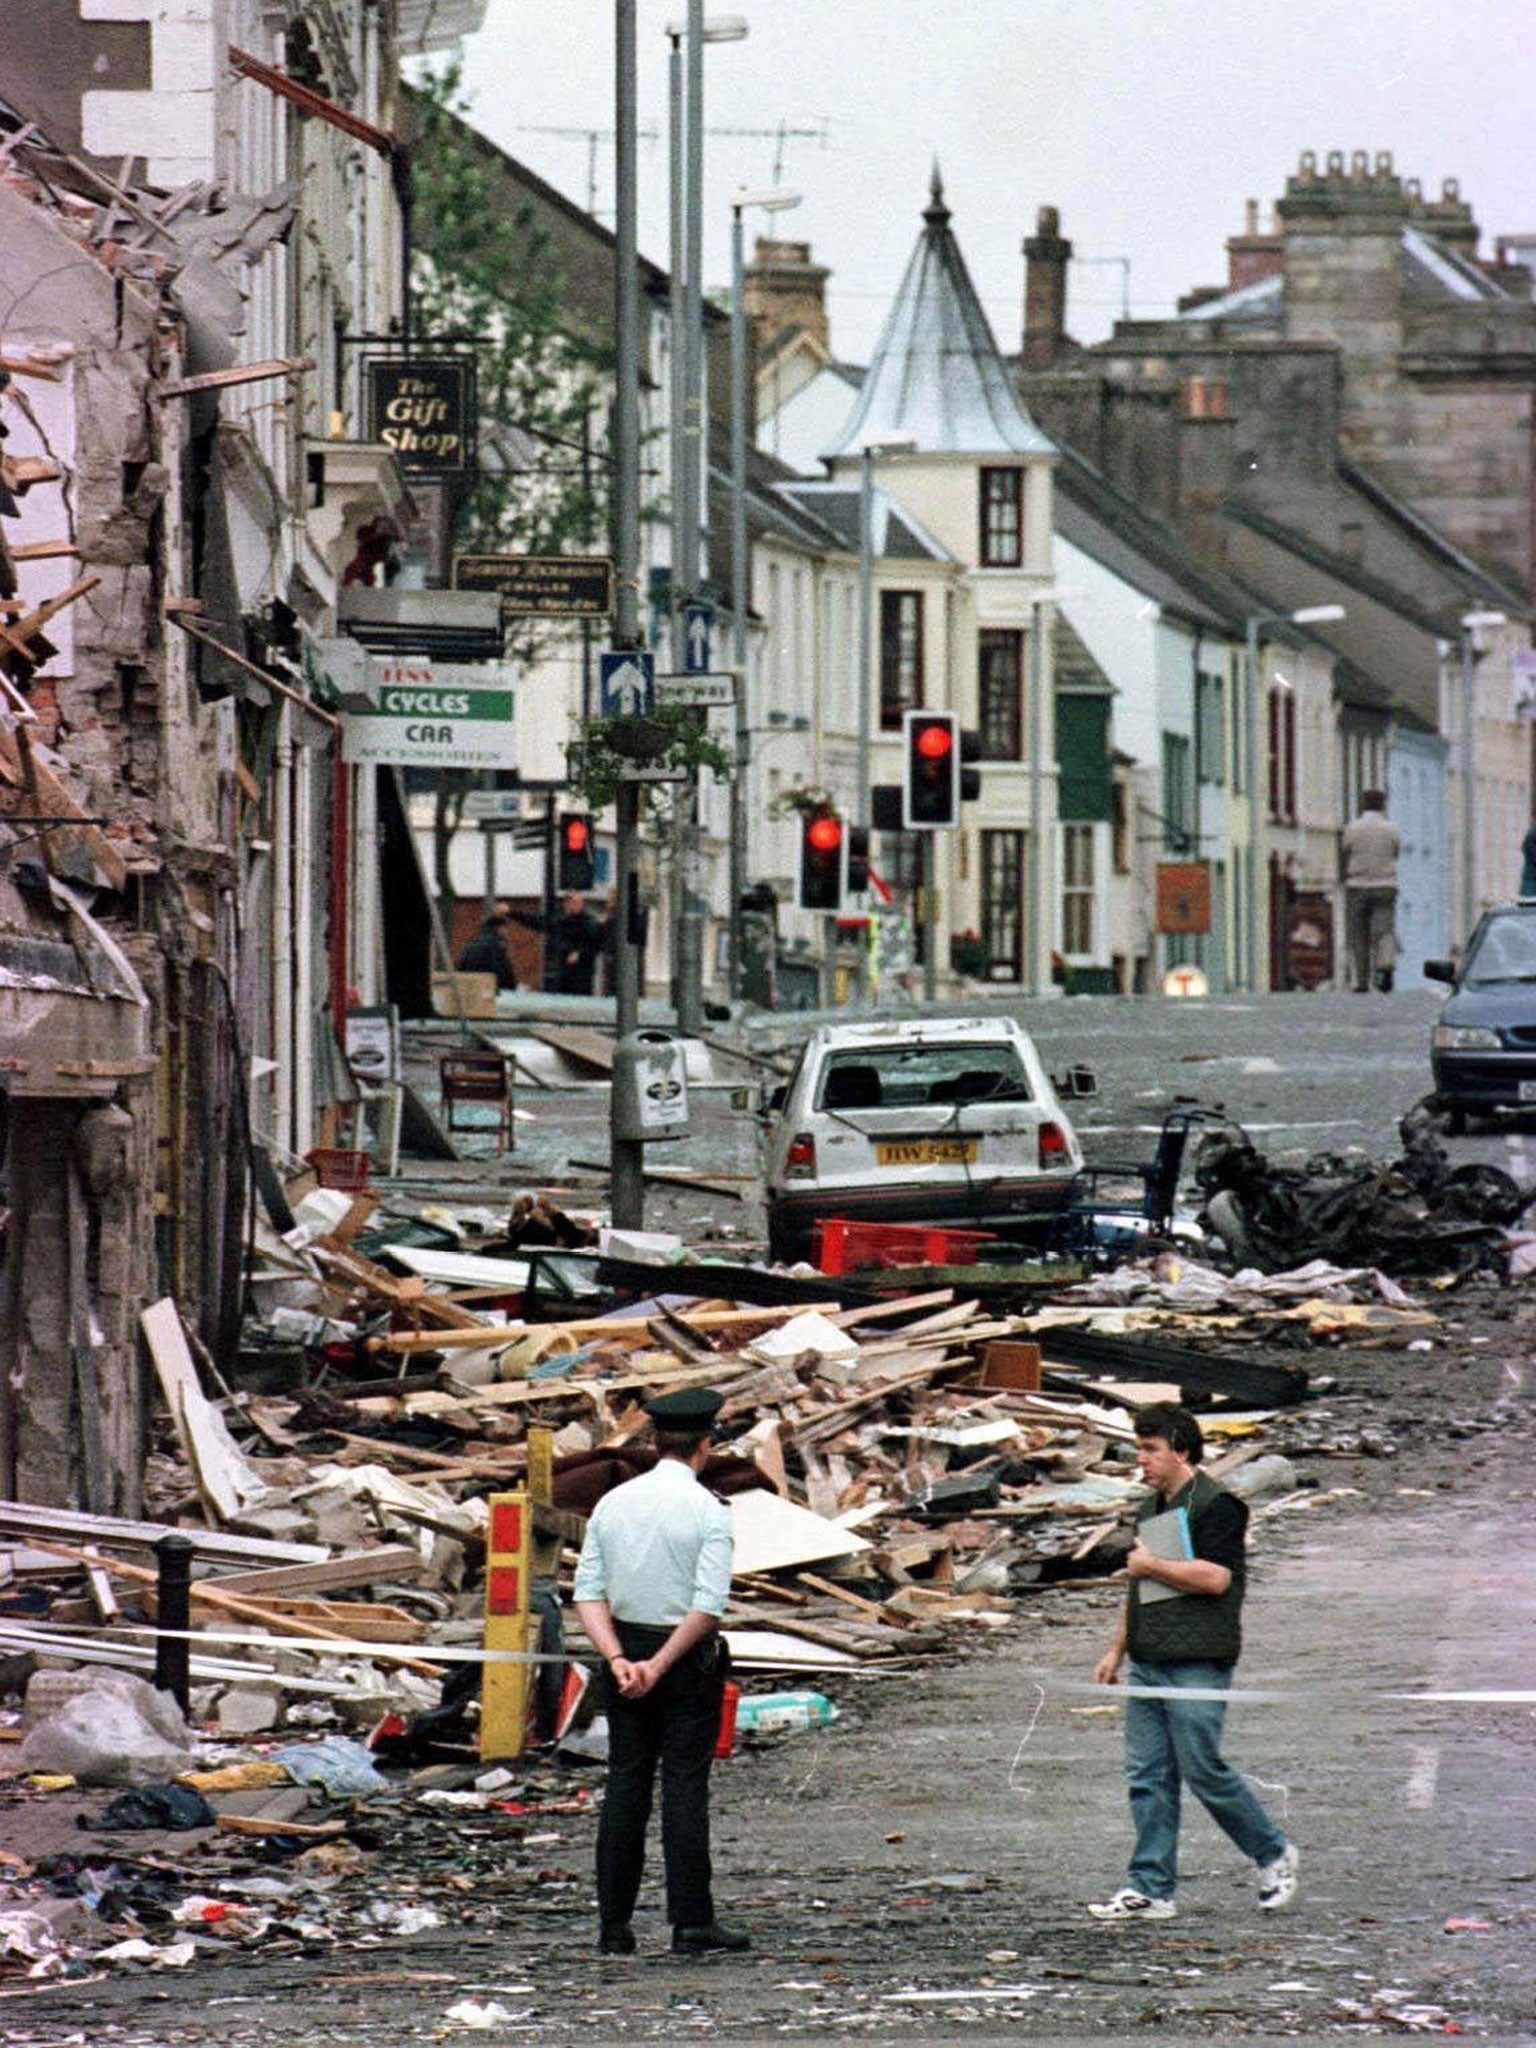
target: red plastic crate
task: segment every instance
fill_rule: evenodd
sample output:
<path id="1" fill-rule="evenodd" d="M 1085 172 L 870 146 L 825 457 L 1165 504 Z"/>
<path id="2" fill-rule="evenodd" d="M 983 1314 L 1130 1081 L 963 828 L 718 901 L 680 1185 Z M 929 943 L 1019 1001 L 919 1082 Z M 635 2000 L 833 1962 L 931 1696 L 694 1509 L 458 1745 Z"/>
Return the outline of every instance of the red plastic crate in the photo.
<path id="1" fill-rule="evenodd" d="M 842 1218 L 827 1218 L 818 1224 L 817 1264 L 827 1276 L 841 1276 L 870 1266 L 893 1267 L 912 1265 L 967 1265 L 976 1263 L 979 1247 L 997 1241 L 992 1233 L 921 1225 L 881 1224 Z"/>
<path id="2" fill-rule="evenodd" d="M 368 1187 L 371 1160 L 367 1152 L 335 1148 L 315 1148 L 305 1154 L 305 1160 L 315 1169 L 321 1187 L 359 1194 Z"/>

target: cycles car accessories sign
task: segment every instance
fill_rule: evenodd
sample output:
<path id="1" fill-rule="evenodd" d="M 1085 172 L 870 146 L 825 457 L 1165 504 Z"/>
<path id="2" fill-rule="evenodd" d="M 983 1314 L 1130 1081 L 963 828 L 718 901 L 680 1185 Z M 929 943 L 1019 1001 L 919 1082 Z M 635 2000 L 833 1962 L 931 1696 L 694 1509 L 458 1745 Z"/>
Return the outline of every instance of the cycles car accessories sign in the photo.
<path id="1" fill-rule="evenodd" d="M 370 357 L 364 361 L 369 439 L 390 448 L 407 476 L 448 478 L 470 474 L 475 465 L 477 418 L 474 360 L 469 356 L 414 357 Z"/>
<path id="2" fill-rule="evenodd" d="M 500 664 L 449 664 L 422 657 L 370 657 L 367 708 L 348 709 L 344 716 L 343 759 L 352 764 L 508 769 L 515 765 L 514 724 L 515 701 L 509 671 Z"/>

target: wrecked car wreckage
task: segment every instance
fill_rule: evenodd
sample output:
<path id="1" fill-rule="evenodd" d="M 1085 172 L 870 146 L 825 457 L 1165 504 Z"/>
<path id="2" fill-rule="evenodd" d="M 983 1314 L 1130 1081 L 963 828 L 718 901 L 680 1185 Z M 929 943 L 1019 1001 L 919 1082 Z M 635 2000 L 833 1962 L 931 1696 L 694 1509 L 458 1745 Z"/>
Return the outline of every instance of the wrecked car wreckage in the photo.
<path id="1" fill-rule="evenodd" d="M 1370 1266 L 1395 1275 L 1507 1271 L 1510 1231 L 1536 1198 L 1502 1169 L 1482 1162 L 1453 1166 L 1435 1134 L 1431 1110 L 1421 1103 L 1399 1123 L 1402 1155 L 1389 1163 L 1320 1153 L 1293 1167 L 1276 1165 L 1234 1124 L 1205 1131 L 1196 1148 L 1191 1175 L 1204 1200 L 1201 1221 L 1237 1264 L 1274 1273 L 1318 1257 L 1345 1266 Z"/>

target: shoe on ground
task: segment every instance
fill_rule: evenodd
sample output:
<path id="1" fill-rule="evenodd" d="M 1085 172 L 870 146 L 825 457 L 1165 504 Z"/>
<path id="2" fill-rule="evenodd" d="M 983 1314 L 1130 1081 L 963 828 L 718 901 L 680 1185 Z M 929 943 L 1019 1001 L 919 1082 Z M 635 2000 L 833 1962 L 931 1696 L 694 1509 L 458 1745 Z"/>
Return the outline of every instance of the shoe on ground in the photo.
<path id="1" fill-rule="evenodd" d="M 629 1923 L 616 1923 L 603 1926 L 600 1932 L 599 1953 L 611 1955 L 630 1955 L 636 1952 L 637 1943 L 632 1927 Z"/>
<path id="2" fill-rule="evenodd" d="M 1296 1895 L 1299 1883 L 1299 1852 L 1293 1844 L 1287 1843 L 1280 1856 L 1271 1862 L 1260 1866 L 1258 1875 L 1259 1891 L 1258 1905 L 1261 1910 L 1280 1910 L 1288 1906 Z"/>
<path id="3" fill-rule="evenodd" d="M 743 1929 L 715 1921 L 702 1926 L 674 1926 L 672 1940 L 672 1951 L 679 1954 L 701 1954 L 713 1952 L 744 1952 L 751 1948 L 750 1935 Z"/>
<path id="4" fill-rule="evenodd" d="M 1177 1908 L 1173 1899 L 1154 1899 L 1133 1888 L 1123 1887 L 1106 1902 L 1089 1904 L 1087 1910 L 1092 1917 L 1105 1922 L 1164 1921 L 1176 1918 Z"/>

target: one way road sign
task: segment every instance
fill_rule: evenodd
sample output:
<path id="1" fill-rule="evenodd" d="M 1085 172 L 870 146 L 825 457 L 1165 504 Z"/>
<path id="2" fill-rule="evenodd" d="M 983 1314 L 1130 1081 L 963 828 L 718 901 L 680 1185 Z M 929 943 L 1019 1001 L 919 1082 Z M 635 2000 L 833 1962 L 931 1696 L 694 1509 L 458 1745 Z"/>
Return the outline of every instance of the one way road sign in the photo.
<path id="1" fill-rule="evenodd" d="M 649 715 L 654 705 L 654 655 L 648 651 L 604 650 L 599 655 L 600 708 L 603 716 L 625 716 Z"/>
<path id="2" fill-rule="evenodd" d="M 713 605 L 698 600 L 685 605 L 683 612 L 683 671 L 692 674 L 707 674 L 711 668 L 711 637 L 715 614 Z"/>

